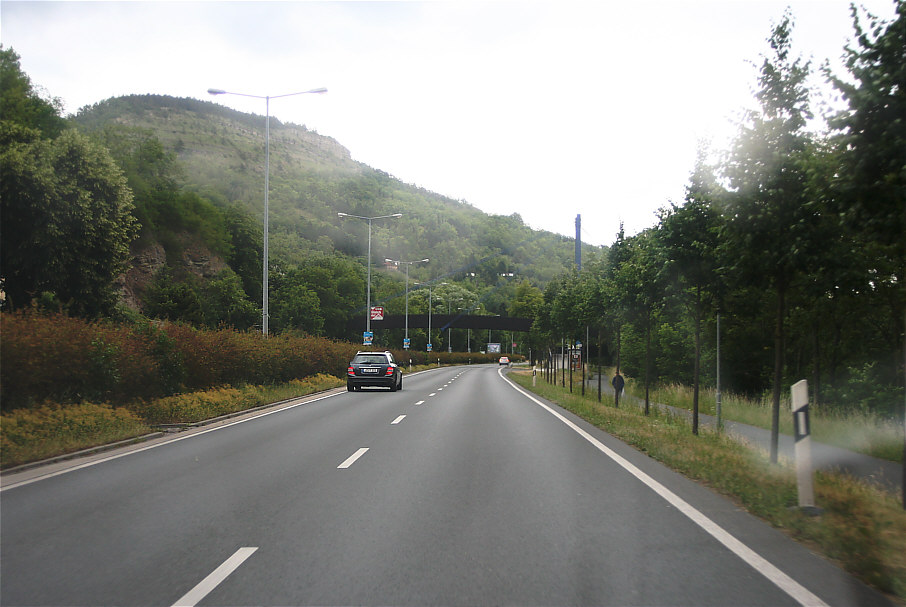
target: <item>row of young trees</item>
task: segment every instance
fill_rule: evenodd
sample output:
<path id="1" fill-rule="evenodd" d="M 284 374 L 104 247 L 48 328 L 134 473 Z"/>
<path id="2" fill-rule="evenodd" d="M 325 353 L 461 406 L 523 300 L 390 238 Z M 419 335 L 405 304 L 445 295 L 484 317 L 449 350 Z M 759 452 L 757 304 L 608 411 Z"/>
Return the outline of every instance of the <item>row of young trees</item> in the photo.
<path id="1" fill-rule="evenodd" d="M 788 12 L 769 36 L 770 51 L 761 62 L 756 91 L 759 109 L 748 113 L 730 150 L 720 162 L 709 164 L 707 150 L 701 150 L 683 202 L 662 208 L 657 225 L 629 238 L 621 232 L 613 246 L 591 261 L 550 283 L 536 306 L 535 342 L 553 347 L 564 337 L 583 341 L 589 328 L 604 358 L 650 385 L 656 381 L 677 381 L 694 385 L 694 432 L 698 429 L 698 391 L 703 380 L 713 386 L 717 318 L 722 319 L 722 385 L 740 392 L 763 394 L 770 388 L 774 422 L 772 457 L 776 462 L 779 404 L 783 388 L 807 376 L 816 401 L 826 406 L 858 407 L 893 416 L 903 403 L 904 337 L 906 318 L 906 3 L 897 1 L 895 21 L 886 23 L 853 10 L 856 43 L 845 50 L 850 79 L 837 77 L 824 66 L 824 73 L 849 106 L 829 118 L 830 132 L 818 135 L 807 129 L 812 113 L 807 83 L 811 65 L 794 55 L 791 43 L 793 20 Z"/>

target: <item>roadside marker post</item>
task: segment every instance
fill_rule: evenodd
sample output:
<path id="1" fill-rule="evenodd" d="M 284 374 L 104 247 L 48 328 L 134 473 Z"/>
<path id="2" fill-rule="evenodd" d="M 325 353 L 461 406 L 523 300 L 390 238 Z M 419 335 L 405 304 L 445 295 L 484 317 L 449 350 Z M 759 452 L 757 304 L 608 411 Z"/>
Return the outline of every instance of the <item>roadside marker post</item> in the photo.
<path id="1" fill-rule="evenodd" d="M 791 387 L 792 408 L 794 425 L 795 445 L 795 454 L 799 507 L 808 513 L 814 515 L 820 514 L 821 510 L 814 505 L 813 472 L 811 458 L 811 446 L 807 380 L 802 379 Z"/>

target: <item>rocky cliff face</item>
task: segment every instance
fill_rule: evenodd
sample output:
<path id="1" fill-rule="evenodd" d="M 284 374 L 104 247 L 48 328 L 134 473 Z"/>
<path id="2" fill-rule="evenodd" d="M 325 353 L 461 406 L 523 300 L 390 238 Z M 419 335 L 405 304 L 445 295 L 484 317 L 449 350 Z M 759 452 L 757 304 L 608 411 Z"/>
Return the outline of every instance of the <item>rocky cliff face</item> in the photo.
<path id="1" fill-rule="evenodd" d="M 167 253 L 163 245 L 156 243 L 133 248 L 133 256 L 132 267 L 119 278 L 116 285 L 120 295 L 120 300 L 131 308 L 142 312 L 144 296 L 156 273 L 167 264 Z M 182 250 L 179 256 L 178 268 L 202 279 L 210 279 L 229 267 L 227 263 L 204 246 L 193 241 L 187 236 L 182 236 Z"/>

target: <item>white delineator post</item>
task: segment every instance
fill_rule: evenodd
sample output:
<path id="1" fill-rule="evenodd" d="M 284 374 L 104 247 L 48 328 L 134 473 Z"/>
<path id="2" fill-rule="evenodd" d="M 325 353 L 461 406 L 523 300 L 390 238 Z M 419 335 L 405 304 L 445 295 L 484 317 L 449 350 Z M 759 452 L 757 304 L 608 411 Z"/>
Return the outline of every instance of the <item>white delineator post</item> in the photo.
<path id="1" fill-rule="evenodd" d="M 810 431 L 808 401 L 808 391 L 807 380 L 802 379 L 791 387 L 792 407 L 794 420 L 795 454 L 799 503 L 799 508 L 815 510 L 811 454 Z"/>

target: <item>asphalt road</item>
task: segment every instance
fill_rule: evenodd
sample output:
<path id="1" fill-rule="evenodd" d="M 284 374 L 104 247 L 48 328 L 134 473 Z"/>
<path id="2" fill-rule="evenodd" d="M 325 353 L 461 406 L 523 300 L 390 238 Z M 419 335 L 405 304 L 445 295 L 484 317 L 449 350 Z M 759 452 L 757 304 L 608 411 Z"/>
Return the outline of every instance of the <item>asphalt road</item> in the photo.
<path id="1" fill-rule="evenodd" d="M 340 392 L 296 406 L 84 462 L 4 479 L 0 503 L 0 599 L 1 605 L 504 605 L 887 605 L 883 597 L 730 503 L 559 409 L 522 394 L 489 366 L 444 368 L 404 378 L 404 391 Z"/>

